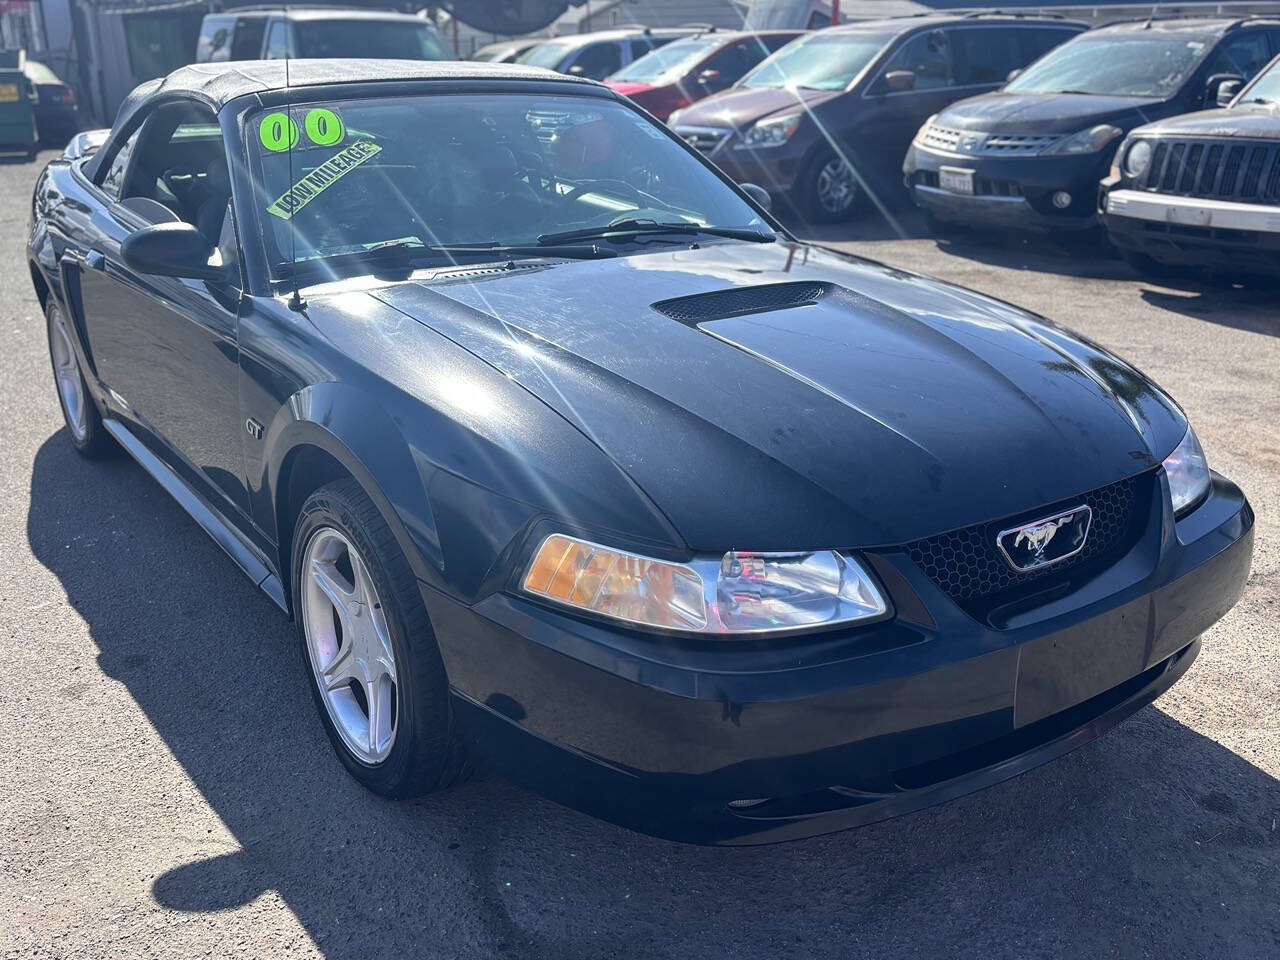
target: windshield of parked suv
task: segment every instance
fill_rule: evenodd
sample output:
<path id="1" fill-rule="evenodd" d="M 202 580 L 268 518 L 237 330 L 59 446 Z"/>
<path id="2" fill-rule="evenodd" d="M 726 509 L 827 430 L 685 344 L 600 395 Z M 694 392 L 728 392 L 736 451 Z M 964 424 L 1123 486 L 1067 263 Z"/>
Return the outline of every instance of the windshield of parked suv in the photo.
<path id="1" fill-rule="evenodd" d="M 835 90 L 844 89 L 858 76 L 891 39 L 891 35 L 841 31 L 828 33 L 819 32 L 796 40 L 780 49 L 744 78 L 741 87 Z"/>
<path id="2" fill-rule="evenodd" d="M 303 20 L 296 23 L 300 56 L 311 58 L 363 58 L 441 60 L 449 58 L 433 31 L 427 25 L 387 20 Z"/>
<path id="3" fill-rule="evenodd" d="M 1242 98 L 1242 102 L 1252 102 L 1259 101 L 1280 104 L 1280 66 L 1273 66 L 1271 69 L 1262 74 Z"/>
<path id="4" fill-rule="evenodd" d="M 517 58 L 517 62 L 539 67 L 554 69 L 572 49 L 573 44 L 561 42 L 563 43 L 546 43 L 535 46 Z"/>
<path id="5" fill-rule="evenodd" d="M 262 110 L 247 122 L 260 187 L 257 202 L 266 231 L 270 258 L 274 266 L 290 263 L 295 244 L 297 261 L 312 261 L 391 247 L 401 250 L 449 245 L 482 246 L 536 245 L 567 231 L 595 231 L 620 221 L 640 221 L 642 229 L 672 224 L 680 229 L 608 244 L 630 254 L 645 245 L 686 244 L 704 228 L 738 228 L 773 235 L 753 209 L 664 129 L 619 102 L 584 96 L 440 94 L 345 100 L 292 106 L 293 130 L 283 108 Z"/>
<path id="6" fill-rule="evenodd" d="M 1004 90 L 1011 93 L 1049 94 L 1066 92 L 1122 96 L 1161 98 L 1173 95 L 1207 51 L 1209 44 L 1201 40 L 1184 36 L 1143 33 L 1108 34 L 1100 33 L 1082 35 L 1050 52 L 1007 85 Z"/>
<path id="7" fill-rule="evenodd" d="M 675 41 L 638 59 L 613 75 L 610 80 L 618 82 L 633 82 L 657 84 L 673 81 L 684 74 L 719 45 L 722 41 L 714 37 L 703 37 Z"/>

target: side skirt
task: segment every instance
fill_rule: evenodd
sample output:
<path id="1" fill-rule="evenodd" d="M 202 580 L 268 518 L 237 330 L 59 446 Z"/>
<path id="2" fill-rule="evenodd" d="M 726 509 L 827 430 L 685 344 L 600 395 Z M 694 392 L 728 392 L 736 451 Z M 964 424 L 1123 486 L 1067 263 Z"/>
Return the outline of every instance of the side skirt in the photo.
<path id="1" fill-rule="evenodd" d="M 285 613 L 289 613 L 281 583 L 255 546 L 231 525 L 180 477 L 153 453 L 118 419 L 104 418 L 103 423 L 106 428 L 142 468 L 155 480 L 228 555 L 255 584 Z"/>

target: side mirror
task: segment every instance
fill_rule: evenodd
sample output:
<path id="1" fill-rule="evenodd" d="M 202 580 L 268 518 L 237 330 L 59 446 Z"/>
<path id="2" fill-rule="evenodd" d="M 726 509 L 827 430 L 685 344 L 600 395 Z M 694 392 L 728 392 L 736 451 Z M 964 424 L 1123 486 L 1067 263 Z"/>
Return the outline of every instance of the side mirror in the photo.
<path id="1" fill-rule="evenodd" d="M 227 272 L 223 266 L 209 263 L 215 252 L 214 247 L 197 228 L 187 222 L 171 222 L 156 224 L 139 229 L 126 238 L 121 246 L 122 259 L 129 268 L 143 274 L 218 281 L 226 278 Z"/>
<path id="2" fill-rule="evenodd" d="M 1223 94 L 1223 86 L 1235 82 L 1237 92 L 1245 79 L 1237 74 L 1212 74 L 1206 82 L 1205 97 L 1205 103 L 1221 105 L 1221 98 Z"/>
<path id="3" fill-rule="evenodd" d="M 1226 107 L 1234 100 L 1244 85 L 1243 80 L 1233 79 L 1222 82 L 1218 85 L 1215 99 L 1216 103 L 1219 107 Z"/>
<path id="4" fill-rule="evenodd" d="M 771 210 L 771 197 L 767 190 L 757 184 L 751 183 L 742 183 L 738 186 L 748 197 L 760 207 L 767 212 Z"/>
<path id="5" fill-rule="evenodd" d="M 1011 82 L 1023 73 L 1023 68 L 1017 68 L 1010 71 L 1009 72 L 1006 77 L 1006 82 Z"/>
<path id="6" fill-rule="evenodd" d="M 701 85 L 706 86 L 710 86 L 716 83 L 720 77 L 720 71 L 713 69 L 707 69 L 700 72 L 697 76 L 697 82 Z"/>
<path id="7" fill-rule="evenodd" d="M 887 73 L 884 78 L 886 87 L 889 92 L 903 92 L 913 90 L 916 84 L 916 73 L 911 70 L 895 70 Z"/>

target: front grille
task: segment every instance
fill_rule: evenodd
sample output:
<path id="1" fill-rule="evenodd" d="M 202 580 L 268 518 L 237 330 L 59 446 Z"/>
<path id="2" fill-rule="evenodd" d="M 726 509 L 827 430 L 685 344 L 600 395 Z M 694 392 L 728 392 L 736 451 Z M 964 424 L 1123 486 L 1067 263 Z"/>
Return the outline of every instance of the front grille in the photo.
<path id="1" fill-rule="evenodd" d="M 920 142 L 925 147 L 956 153 L 962 153 L 977 156 L 1035 156 L 1061 137 L 1055 135 L 1045 136 L 990 133 L 974 133 L 932 124 L 925 131 Z"/>
<path id="2" fill-rule="evenodd" d="M 726 139 L 731 131 L 727 129 L 711 128 L 693 128 L 676 128 L 675 132 L 688 144 L 704 154 L 710 154 Z"/>
<path id="3" fill-rule="evenodd" d="M 1074 572 L 1091 562 L 1117 557 L 1131 542 L 1138 518 L 1136 508 L 1141 481 L 1151 475 L 1139 475 L 1027 513 L 957 530 L 907 544 L 905 550 L 912 561 L 946 594 L 971 612 L 1015 599 L 1018 592 L 1029 585 L 1039 588 L 1070 580 Z M 1075 556 L 1037 571 L 1021 573 L 1012 569 L 999 552 L 996 539 L 1000 531 L 1075 507 L 1083 502 L 1092 508 L 1092 518 L 1084 550 Z"/>
<path id="4" fill-rule="evenodd" d="M 1280 144 L 1273 142 L 1206 142 L 1189 141 L 1162 141 L 1156 144 L 1150 167 L 1138 185 L 1147 191 L 1207 199 L 1217 199 L 1252 203 L 1280 205 Z"/>

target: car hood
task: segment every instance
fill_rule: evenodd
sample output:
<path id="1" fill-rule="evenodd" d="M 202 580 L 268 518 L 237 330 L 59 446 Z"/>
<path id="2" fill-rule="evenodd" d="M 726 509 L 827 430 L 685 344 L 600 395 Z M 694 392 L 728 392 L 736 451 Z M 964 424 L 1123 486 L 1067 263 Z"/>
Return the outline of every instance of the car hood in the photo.
<path id="1" fill-rule="evenodd" d="M 648 91 L 654 88 L 654 84 L 637 82 L 606 82 L 606 85 L 616 92 L 625 96 L 630 96 Z"/>
<path id="2" fill-rule="evenodd" d="M 1144 98 L 1072 94 L 1017 94 L 997 92 L 957 102 L 940 113 L 936 122 L 941 126 L 964 130 L 1015 135 L 1039 135 L 1068 134 L 1102 123 L 1112 123 L 1126 128 L 1157 118 L 1163 102 Z"/>
<path id="3" fill-rule="evenodd" d="M 1238 138 L 1252 140 L 1280 139 L 1280 106 L 1260 104 L 1241 104 L 1226 110 L 1219 108 L 1200 111 L 1160 121 L 1140 127 L 1137 134 L 1226 138 Z"/>
<path id="4" fill-rule="evenodd" d="M 621 258 L 487 271 L 454 280 L 412 280 L 379 288 L 368 294 L 450 338 L 514 379 L 601 448 L 669 518 L 693 550 L 820 548 L 895 544 L 1054 503 L 1158 465 L 1182 438 L 1186 421 L 1174 403 L 1141 374 L 1114 355 L 1026 312 L 954 286 L 803 245 L 727 242 Z"/>
<path id="5" fill-rule="evenodd" d="M 731 89 L 704 99 L 681 111 L 675 125 L 744 128 L 767 116 L 786 110 L 795 110 L 803 106 L 811 109 L 840 95 L 843 91 L 810 90 L 794 90 L 771 88 L 740 88 Z"/>

